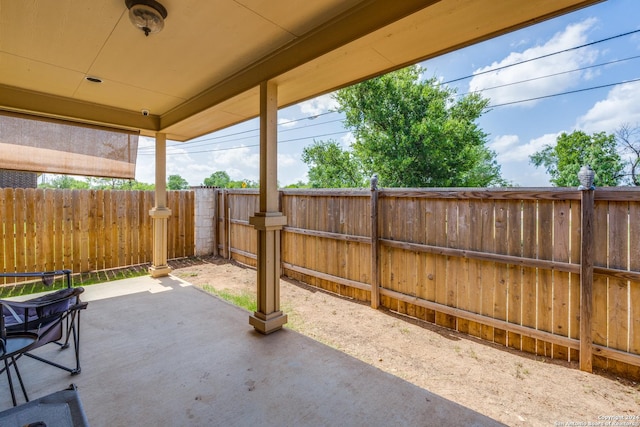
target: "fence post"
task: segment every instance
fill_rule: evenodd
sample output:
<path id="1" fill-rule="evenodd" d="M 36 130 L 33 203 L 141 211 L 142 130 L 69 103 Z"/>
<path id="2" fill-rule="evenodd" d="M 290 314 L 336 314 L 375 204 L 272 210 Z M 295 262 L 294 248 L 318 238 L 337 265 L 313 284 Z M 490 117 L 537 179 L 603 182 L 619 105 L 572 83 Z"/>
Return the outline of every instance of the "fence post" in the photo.
<path id="1" fill-rule="evenodd" d="M 594 239 L 594 192 L 593 181 L 594 175 L 593 171 L 588 165 L 583 167 L 578 174 L 581 184 L 578 189 L 581 190 L 581 252 L 580 283 L 581 293 L 580 316 L 580 354 L 579 358 L 580 368 L 582 371 L 591 372 L 593 367 L 592 334 L 593 285 L 593 261 Z"/>
<path id="2" fill-rule="evenodd" d="M 213 256 L 218 257 L 219 255 L 219 250 L 218 245 L 220 240 L 219 235 L 219 189 L 214 187 L 213 192 L 213 203 L 212 209 L 213 213 L 212 218 L 213 227 L 212 234 L 213 243 L 212 252 Z"/>
<path id="3" fill-rule="evenodd" d="M 279 246 L 279 259 L 280 261 L 278 267 L 278 278 L 282 278 L 284 269 L 283 266 L 283 246 L 282 236 L 281 237 L 281 243 Z M 278 194 L 278 211 L 280 212 L 286 217 L 285 213 L 283 211 L 283 191 L 279 189 Z M 282 235 L 282 231 L 281 234 Z"/>
<path id="4" fill-rule="evenodd" d="M 221 232 L 218 234 L 219 238 L 219 243 L 221 246 L 220 255 L 225 258 L 227 257 L 226 249 L 228 246 L 228 240 L 229 236 L 227 234 L 228 227 L 227 226 L 227 206 L 228 204 L 227 191 L 223 189 L 221 190 L 220 203 L 221 203 L 220 212 L 219 226 L 221 227 Z"/>
<path id="5" fill-rule="evenodd" d="M 371 229 L 371 307 L 377 309 L 380 303 L 379 284 L 379 258 L 378 251 L 379 247 L 378 240 L 378 189 L 377 185 L 378 179 L 377 174 L 374 174 L 370 180 L 371 186 L 371 199 L 370 203 L 371 207 L 371 221 L 370 225 Z"/>

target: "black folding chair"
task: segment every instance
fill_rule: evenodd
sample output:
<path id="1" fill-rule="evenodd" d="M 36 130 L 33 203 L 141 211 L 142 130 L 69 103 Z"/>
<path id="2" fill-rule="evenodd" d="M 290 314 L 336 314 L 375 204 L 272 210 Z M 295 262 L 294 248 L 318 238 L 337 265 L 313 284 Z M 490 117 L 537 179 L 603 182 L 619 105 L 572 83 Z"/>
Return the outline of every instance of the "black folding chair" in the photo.
<path id="1" fill-rule="evenodd" d="M 0 320 L 0 329 L 3 335 L 21 332 L 29 332 L 38 334 L 38 341 L 28 352 L 21 354 L 67 371 L 74 375 L 81 373 L 80 358 L 80 312 L 87 308 L 88 303 L 80 301 L 80 296 L 85 290 L 81 287 L 72 287 L 71 270 L 59 270 L 47 272 L 13 273 L 0 273 L 0 277 L 27 278 L 40 278 L 46 286 L 51 286 L 57 276 L 63 276 L 67 287 L 24 301 L 0 300 L 0 306 L 2 313 Z M 59 346 L 61 350 L 67 348 L 73 343 L 75 361 L 75 366 L 65 366 L 32 353 L 33 350 L 50 343 Z"/>

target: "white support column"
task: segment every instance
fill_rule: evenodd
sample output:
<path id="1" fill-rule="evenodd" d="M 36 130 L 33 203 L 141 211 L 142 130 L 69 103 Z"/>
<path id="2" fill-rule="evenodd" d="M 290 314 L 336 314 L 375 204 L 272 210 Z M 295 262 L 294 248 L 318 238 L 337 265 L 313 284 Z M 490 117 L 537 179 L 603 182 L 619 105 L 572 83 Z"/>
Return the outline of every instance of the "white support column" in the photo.
<path id="1" fill-rule="evenodd" d="M 277 181 L 277 86 L 271 82 L 262 82 L 260 88 L 260 200 L 259 207 L 260 211 L 250 218 L 250 223 L 256 228 L 258 235 L 257 274 L 257 310 L 249 319 L 249 323 L 260 333 L 267 334 L 279 330 L 287 321 L 287 317 L 280 309 L 280 231 L 286 223 L 286 217 L 279 211 Z"/>
<path id="2" fill-rule="evenodd" d="M 152 264 L 149 270 L 152 277 L 159 277 L 168 275 L 171 270 L 167 263 L 168 230 L 167 225 L 168 219 L 171 214 L 171 210 L 166 207 L 167 203 L 166 186 L 166 134 L 160 133 L 156 133 L 155 186 L 155 207 L 148 212 L 152 219 L 153 225 L 153 247 Z"/>

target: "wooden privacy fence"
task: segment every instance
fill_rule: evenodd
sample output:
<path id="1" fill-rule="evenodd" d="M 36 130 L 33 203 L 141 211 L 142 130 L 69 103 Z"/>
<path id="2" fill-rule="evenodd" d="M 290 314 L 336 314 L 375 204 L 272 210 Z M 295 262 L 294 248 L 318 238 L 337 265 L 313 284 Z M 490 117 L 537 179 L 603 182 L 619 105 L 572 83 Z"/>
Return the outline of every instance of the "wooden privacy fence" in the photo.
<path id="1" fill-rule="evenodd" d="M 569 361 L 580 360 L 582 369 L 590 370 L 590 365 L 636 379 L 640 377 L 640 191 L 627 188 L 598 189 L 593 192 L 547 188 L 537 189 L 356 190 L 285 190 L 280 193 L 282 213 L 288 218 L 282 234 L 281 260 L 284 275 L 340 294 L 364 301 L 522 351 Z M 255 266 L 256 234 L 247 219 L 257 210 L 258 193 L 246 190 L 217 190 L 216 248 L 221 255 Z M 592 305 L 582 304 L 580 300 L 592 300 Z M 581 288 L 581 277 L 587 281 Z"/>
<path id="2" fill-rule="evenodd" d="M 0 188 L 0 260 L 3 272 L 45 271 L 67 269 L 77 273 L 148 263 L 152 261 L 152 223 L 148 212 L 153 208 L 155 195 L 152 191 L 23 189 Z M 168 191 L 167 196 L 167 207 L 173 212 L 168 222 L 168 259 L 193 255 L 194 239 L 193 222 L 194 200 L 193 191 Z"/>

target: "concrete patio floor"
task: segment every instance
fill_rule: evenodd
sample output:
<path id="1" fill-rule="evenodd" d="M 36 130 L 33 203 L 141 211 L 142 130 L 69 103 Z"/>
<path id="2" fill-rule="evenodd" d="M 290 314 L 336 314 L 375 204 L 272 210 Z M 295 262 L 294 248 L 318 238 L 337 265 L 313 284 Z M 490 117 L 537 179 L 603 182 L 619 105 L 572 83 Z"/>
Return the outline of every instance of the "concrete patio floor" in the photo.
<path id="1" fill-rule="evenodd" d="M 248 323 L 248 313 L 202 291 L 175 277 L 156 279 L 146 276 L 85 287 L 83 300 L 91 302 L 82 316 L 81 374 L 76 376 L 28 358 L 20 358 L 19 365 L 30 399 L 35 399 L 76 384 L 88 419 L 92 426 L 250 426 L 432 426 L 441 425 L 464 426 L 496 426 L 500 423 L 420 388 L 293 331 L 284 329 L 268 336 L 258 335 Z M 60 360 L 70 361 L 71 349 L 61 352 L 51 345 L 35 351 Z M 3 375 L 0 409 L 12 407 Z"/>

